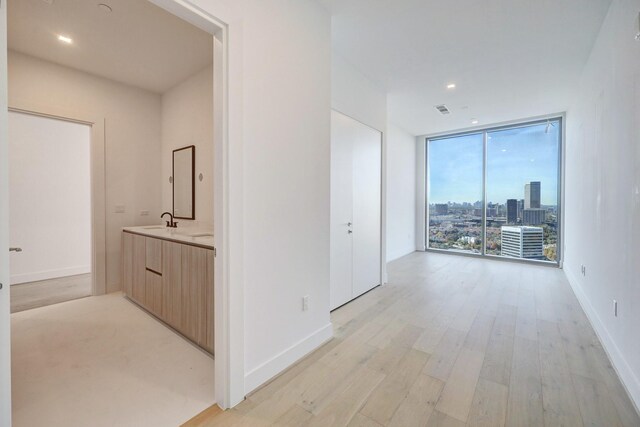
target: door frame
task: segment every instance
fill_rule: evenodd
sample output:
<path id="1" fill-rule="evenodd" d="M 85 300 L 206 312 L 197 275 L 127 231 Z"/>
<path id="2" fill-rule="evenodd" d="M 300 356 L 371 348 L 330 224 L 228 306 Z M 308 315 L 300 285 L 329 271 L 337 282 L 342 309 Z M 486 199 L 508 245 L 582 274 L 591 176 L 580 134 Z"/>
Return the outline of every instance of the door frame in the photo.
<path id="1" fill-rule="evenodd" d="M 9 244 L 9 208 L 8 203 L 9 199 L 8 142 L 8 111 L 7 58 L 7 2 L 0 1 L 0 145 L 0 426 L 11 426 L 11 331 L 10 300 Z"/>
<path id="2" fill-rule="evenodd" d="M 23 100 L 9 100 L 7 111 L 86 125 L 91 128 L 90 135 L 90 161 L 91 191 L 91 246 L 92 254 L 91 259 L 92 295 L 102 295 L 108 293 L 106 281 L 106 217 L 105 164 L 105 119 L 98 115 L 86 112 L 76 112 L 55 106 L 39 106 Z"/>
<path id="3" fill-rule="evenodd" d="M 215 393 L 217 405 L 224 409 L 235 406 L 243 400 L 245 395 L 244 344 L 243 215 L 243 183 L 242 60 L 242 7 L 223 0 L 209 0 L 207 10 L 217 9 L 215 17 L 189 0 L 149 0 L 156 5 L 212 34 L 214 39 L 214 124 L 214 165 L 214 239 L 216 248 L 214 297 L 215 301 L 214 327 L 215 331 Z M 0 67 L 4 72 L 0 74 L 0 166 L 0 185 L 1 217 L 7 219 L 0 222 L 0 246 L 8 246 L 8 223 L 7 123 L 8 117 L 7 52 L 7 2 L 0 1 Z M 0 293 L 0 425 L 11 425 L 11 364 L 9 286 L 4 286 Z M 8 251 L 0 256 L 0 280 L 8 283 L 9 272 L 8 265 Z M 104 128 L 104 122 L 95 124 Z"/>
<path id="4" fill-rule="evenodd" d="M 242 32 L 241 9 L 237 6 L 230 6 L 223 0 L 210 0 L 208 10 L 216 8 L 216 16 L 196 5 L 196 0 L 147 0 L 212 35 L 213 39 L 213 55 L 214 171 L 214 312 L 215 395 L 217 405 L 223 409 L 232 407 L 243 401 L 245 396 L 244 349 L 244 286 L 242 272 L 243 268 L 242 197 L 242 59 Z"/>

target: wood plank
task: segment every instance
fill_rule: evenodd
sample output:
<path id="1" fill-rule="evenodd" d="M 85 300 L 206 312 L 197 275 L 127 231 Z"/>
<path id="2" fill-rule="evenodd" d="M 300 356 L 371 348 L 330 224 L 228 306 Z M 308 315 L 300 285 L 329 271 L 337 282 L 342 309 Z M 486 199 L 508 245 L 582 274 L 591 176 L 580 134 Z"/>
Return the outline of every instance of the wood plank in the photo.
<path id="1" fill-rule="evenodd" d="M 298 427 L 304 425 L 309 425 L 309 422 L 313 419 L 313 415 L 295 403 L 287 412 L 277 419 L 273 426 L 284 427 Z"/>
<path id="2" fill-rule="evenodd" d="M 423 372 L 426 374 L 444 381 L 446 381 L 458 355 L 465 339 L 466 333 L 464 332 L 449 328 L 444 335 L 425 367 Z"/>
<path id="3" fill-rule="evenodd" d="M 510 376 L 508 405 L 506 426 L 540 426 L 544 425 L 543 414 L 542 393 L 537 342 L 515 336 L 512 366 L 512 371 Z"/>
<path id="4" fill-rule="evenodd" d="M 436 410 L 432 414 L 427 422 L 426 427 L 464 427 L 465 423 L 461 421 L 451 417 Z"/>
<path id="5" fill-rule="evenodd" d="M 572 426 L 582 426 L 579 407 L 567 361 L 565 356 L 561 337 L 556 323 L 538 319 L 539 337 L 539 352 L 544 414 L 545 425 Z"/>
<path id="6" fill-rule="evenodd" d="M 400 427 L 424 425 L 433 411 L 442 391 L 444 384 L 442 381 L 420 373 L 420 375 L 409 391 L 408 395 L 402 402 L 394 414 L 389 425 L 391 427 Z"/>
<path id="7" fill-rule="evenodd" d="M 331 402 L 332 398 L 350 386 L 350 384 L 365 372 L 370 372 L 365 367 L 367 362 L 374 353 L 376 348 L 365 344 L 360 344 L 351 352 L 347 353 L 341 358 L 341 362 L 335 366 L 328 366 L 321 362 L 317 362 L 321 370 L 318 380 L 308 386 L 304 392 L 300 394 L 300 405 L 306 410 L 315 414 L 322 412 L 327 405 Z"/>
<path id="8" fill-rule="evenodd" d="M 464 341 L 463 347 L 484 353 L 491 335 L 495 318 L 491 316 L 482 313 L 477 315 Z"/>
<path id="9" fill-rule="evenodd" d="M 348 425 L 348 427 L 382 427 L 382 425 L 371 419 L 361 414 L 357 413 L 352 419 Z"/>
<path id="10" fill-rule="evenodd" d="M 399 332 L 397 336 L 393 338 L 387 347 L 376 352 L 367 363 L 367 368 L 387 374 L 393 371 L 398 363 L 403 359 L 422 332 L 422 328 L 409 324 Z"/>
<path id="11" fill-rule="evenodd" d="M 215 404 L 201 412 L 197 415 L 180 426 L 183 427 L 203 427 L 207 425 L 216 417 L 224 412 L 217 404 Z"/>
<path id="12" fill-rule="evenodd" d="M 468 419 L 467 426 L 472 427 L 501 427 L 505 425 L 508 399 L 508 387 L 502 384 L 480 378 L 478 382 L 469 414 Z"/>
<path id="13" fill-rule="evenodd" d="M 333 397 L 330 404 L 317 414 L 307 425 L 311 427 L 340 426 L 345 426 L 352 418 L 367 399 L 371 393 L 381 382 L 386 377 L 382 373 L 363 368 L 355 380 L 341 393 L 336 393 Z"/>
<path id="14" fill-rule="evenodd" d="M 590 378 L 587 378 L 580 375 L 572 374 L 572 378 L 574 382 L 581 414 L 584 424 L 588 426 L 598 426 L 617 427 L 622 425 L 615 407 L 613 403 L 608 395 L 608 391 L 605 385 Z"/>
<path id="15" fill-rule="evenodd" d="M 428 354 L 415 350 L 411 349 L 407 354 L 391 373 L 387 375 L 380 385 L 376 388 L 360 411 L 364 415 L 383 425 L 387 425 L 409 391 L 429 358 Z"/>
<path id="16" fill-rule="evenodd" d="M 454 365 L 451 373 L 445 385 L 440 398 L 436 406 L 436 410 L 459 420 L 466 422 L 472 403 L 477 383 L 483 363 L 484 353 L 463 347 Z"/>

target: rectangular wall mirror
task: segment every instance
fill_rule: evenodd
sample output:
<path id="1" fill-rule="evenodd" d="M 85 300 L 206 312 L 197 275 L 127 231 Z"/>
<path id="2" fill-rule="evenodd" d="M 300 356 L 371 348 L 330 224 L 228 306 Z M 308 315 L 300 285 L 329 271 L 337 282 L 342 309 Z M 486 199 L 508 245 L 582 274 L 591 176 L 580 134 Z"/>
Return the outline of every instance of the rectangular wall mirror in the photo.
<path id="1" fill-rule="evenodd" d="M 195 147 L 194 145 L 173 150 L 173 214 L 174 218 L 195 220 Z"/>

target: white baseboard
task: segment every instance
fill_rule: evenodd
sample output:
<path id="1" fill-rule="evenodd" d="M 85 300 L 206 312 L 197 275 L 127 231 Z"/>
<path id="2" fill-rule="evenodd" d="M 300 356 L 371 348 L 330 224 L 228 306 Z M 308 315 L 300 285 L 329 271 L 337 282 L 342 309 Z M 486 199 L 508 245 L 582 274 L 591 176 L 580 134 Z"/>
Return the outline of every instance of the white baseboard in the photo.
<path id="1" fill-rule="evenodd" d="M 598 314 L 580 285 L 580 282 L 570 269 L 565 265 L 564 272 L 583 310 L 587 316 L 603 347 L 631 400 L 635 404 L 636 411 L 640 412 L 640 382 L 602 322 Z"/>
<path id="2" fill-rule="evenodd" d="M 18 274 L 11 275 L 11 285 L 33 282 L 70 276 L 91 273 L 91 268 L 90 264 L 85 266 L 77 266 L 51 270 Z"/>
<path id="3" fill-rule="evenodd" d="M 268 381 L 320 346 L 325 343 L 333 337 L 333 327 L 331 323 L 321 328 L 310 335 L 256 368 L 245 374 L 245 394 L 249 393 Z"/>

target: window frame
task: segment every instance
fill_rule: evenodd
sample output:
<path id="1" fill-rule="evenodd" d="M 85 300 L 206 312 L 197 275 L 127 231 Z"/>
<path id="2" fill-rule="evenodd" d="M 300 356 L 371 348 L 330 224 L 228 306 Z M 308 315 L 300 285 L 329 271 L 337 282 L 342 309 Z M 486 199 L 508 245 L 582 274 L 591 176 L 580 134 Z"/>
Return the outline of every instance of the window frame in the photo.
<path id="1" fill-rule="evenodd" d="M 507 124 L 493 125 L 456 132 L 427 135 L 423 137 L 424 149 L 424 211 L 424 251 L 491 259 L 505 261 L 558 267 L 562 268 L 563 254 L 564 216 L 563 212 L 564 192 L 564 151 L 565 129 L 565 113 L 555 114 L 534 119 L 516 121 Z M 558 143 L 557 186 L 557 233 L 556 260 L 552 261 L 506 257 L 501 255 L 486 254 L 487 212 L 487 163 L 488 133 L 498 131 L 521 128 L 543 124 L 554 121 L 558 123 L 558 128 L 559 139 Z M 480 253 L 474 253 L 460 250 L 433 248 L 429 247 L 429 235 L 430 213 L 428 196 L 429 192 L 429 142 L 463 136 L 482 134 L 483 143 L 482 188 L 482 244 Z"/>

